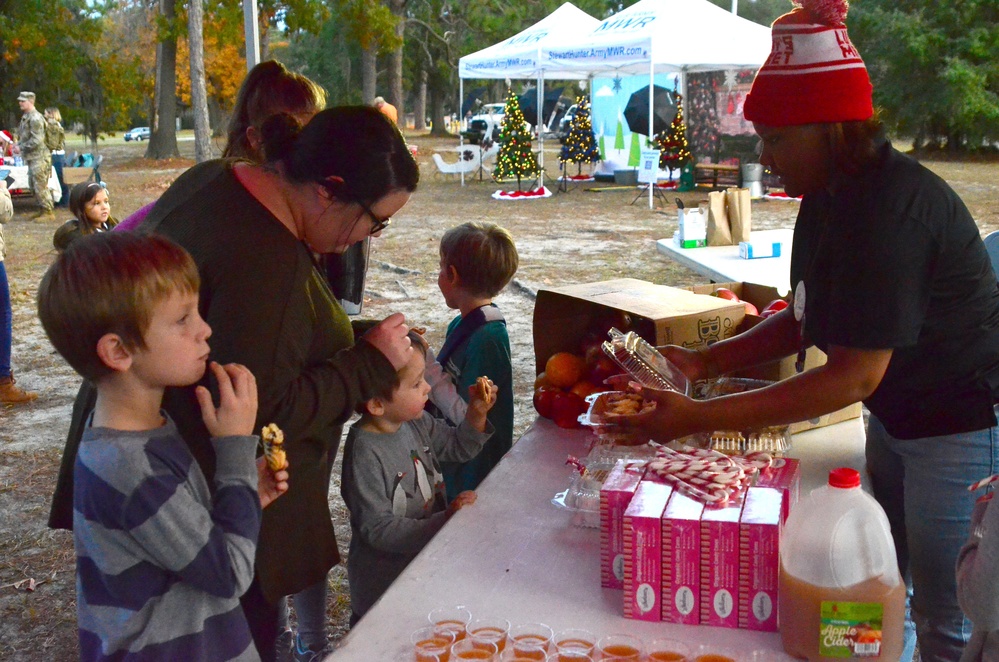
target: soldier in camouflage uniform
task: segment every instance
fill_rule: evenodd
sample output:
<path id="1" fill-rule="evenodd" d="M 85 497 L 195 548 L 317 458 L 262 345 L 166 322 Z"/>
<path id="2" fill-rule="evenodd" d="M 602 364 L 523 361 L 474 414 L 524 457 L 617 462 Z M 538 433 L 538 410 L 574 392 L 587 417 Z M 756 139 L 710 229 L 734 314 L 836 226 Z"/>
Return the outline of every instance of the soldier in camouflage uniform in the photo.
<path id="1" fill-rule="evenodd" d="M 40 221 L 55 220 L 52 195 L 48 188 L 48 182 L 52 172 L 51 153 L 45 142 L 45 118 L 34 107 L 35 96 L 33 92 L 23 91 L 18 97 L 19 106 L 23 113 L 18 130 L 18 145 L 13 149 L 22 155 L 29 169 L 29 184 L 41 209 L 33 218 Z"/>

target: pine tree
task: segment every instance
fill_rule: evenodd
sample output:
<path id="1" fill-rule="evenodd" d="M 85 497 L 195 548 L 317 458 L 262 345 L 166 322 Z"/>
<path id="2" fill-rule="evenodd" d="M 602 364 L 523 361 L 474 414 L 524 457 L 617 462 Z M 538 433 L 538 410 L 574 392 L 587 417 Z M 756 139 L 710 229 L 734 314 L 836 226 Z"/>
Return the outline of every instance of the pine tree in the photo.
<path id="1" fill-rule="evenodd" d="M 527 125 L 516 94 L 509 90 L 498 140 L 501 146 L 497 158 L 497 163 L 493 174 L 496 179 L 510 179 L 516 177 L 520 191 L 522 178 L 533 178 L 540 174 L 540 168 L 532 149 L 531 134 Z"/>
<path id="2" fill-rule="evenodd" d="M 682 95 L 676 94 L 677 109 L 676 114 L 668 130 L 660 133 L 654 139 L 660 151 L 660 167 L 669 170 L 671 179 L 673 170 L 681 168 L 692 159 L 686 136 L 686 126 L 684 120 Z"/>
<path id="3" fill-rule="evenodd" d="M 589 99 L 585 96 L 577 98 L 575 113 L 571 121 L 569 133 L 564 140 L 560 153 L 559 159 L 564 164 L 573 162 L 577 164 L 577 175 L 581 174 L 581 166 L 585 163 L 594 163 L 601 160 L 601 157 L 593 129 Z"/>

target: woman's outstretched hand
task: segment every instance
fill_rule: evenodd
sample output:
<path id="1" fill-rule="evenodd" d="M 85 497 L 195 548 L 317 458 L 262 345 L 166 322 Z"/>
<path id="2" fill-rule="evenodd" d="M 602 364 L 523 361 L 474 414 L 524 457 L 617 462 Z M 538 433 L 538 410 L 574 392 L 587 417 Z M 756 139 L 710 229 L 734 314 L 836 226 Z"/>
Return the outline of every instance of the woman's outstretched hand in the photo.
<path id="1" fill-rule="evenodd" d="M 383 353 L 397 371 L 407 364 L 414 350 L 407 335 L 409 328 L 402 313 L 394 313 L 370 329 L 363 335 L 363 339 L 370 343 Z"/>

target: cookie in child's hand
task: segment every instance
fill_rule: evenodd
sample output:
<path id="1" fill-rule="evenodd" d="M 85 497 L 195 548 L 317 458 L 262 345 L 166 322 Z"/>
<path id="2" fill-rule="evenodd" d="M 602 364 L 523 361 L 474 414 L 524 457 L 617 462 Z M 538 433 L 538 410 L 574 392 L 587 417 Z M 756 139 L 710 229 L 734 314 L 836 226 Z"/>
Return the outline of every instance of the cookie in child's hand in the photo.
<path id="1" fill-rule="evenodd" d="M 283 449 L 284 435 L 282 430 L 272 423 L 263 427 L 261 431 L 261 438 L 264 454 L 269 468 L 273 471 L 278 471 L 285 468 L 287 465 L 286 453 Z"/>
<path id="2" fill-rule="evenodd" d="M 486 377 L 480 377 L 476 381 L 477 392 L 482 400 L 488 400 L 491 389 L 491 385 L 490 380 Z"/>

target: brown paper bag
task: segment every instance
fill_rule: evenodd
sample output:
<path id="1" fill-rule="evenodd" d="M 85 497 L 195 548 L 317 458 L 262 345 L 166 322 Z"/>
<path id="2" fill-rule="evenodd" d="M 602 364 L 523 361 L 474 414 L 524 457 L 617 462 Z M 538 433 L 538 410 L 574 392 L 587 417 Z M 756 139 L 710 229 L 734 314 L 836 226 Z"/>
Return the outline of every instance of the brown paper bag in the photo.
<path id="1" fill-rule="evenodd" d="M 725 193 L 720 191 L 708 193 L 708 205 L 706 236 L 706 242 L 708 246 L 716 246 L 733 245 L 733 238 L 730 228 L 730 224 L 726 209 L 726 198 Z"/>
<path id="2" fill-rule="evenodd" d="M 751 200 L 749 188 L 730 188 L 725 191 L 725 196 L 732 241 L 735 244 L 750 240 L 751 226 Z"/>

